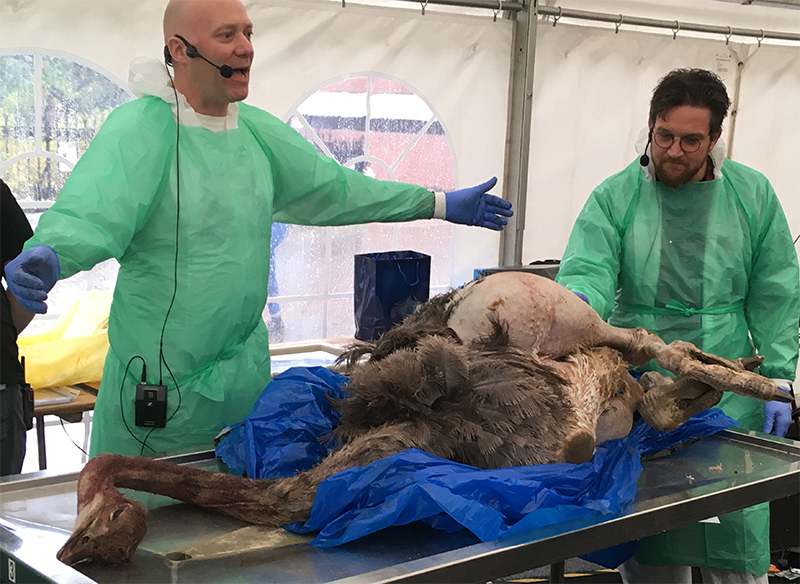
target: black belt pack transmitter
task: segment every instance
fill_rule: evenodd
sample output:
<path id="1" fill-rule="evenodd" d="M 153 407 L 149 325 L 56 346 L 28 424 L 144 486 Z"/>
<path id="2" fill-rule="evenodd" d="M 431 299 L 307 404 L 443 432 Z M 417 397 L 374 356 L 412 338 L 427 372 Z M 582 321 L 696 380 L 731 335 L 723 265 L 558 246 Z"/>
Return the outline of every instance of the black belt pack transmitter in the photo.
<path id="1" fill-rule="evenodd" d="M 154 385 L 143 383 L 136 385 L 135 414 L 135 426 L 159 428 L 165 427 L 166 421 L 167 397 L 167 388 L 163 385 Z"/>

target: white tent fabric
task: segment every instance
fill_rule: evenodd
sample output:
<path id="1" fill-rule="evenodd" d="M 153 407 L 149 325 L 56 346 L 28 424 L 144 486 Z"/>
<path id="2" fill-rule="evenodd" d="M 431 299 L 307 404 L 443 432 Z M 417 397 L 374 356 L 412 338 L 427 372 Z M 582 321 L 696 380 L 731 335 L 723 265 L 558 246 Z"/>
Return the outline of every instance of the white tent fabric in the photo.
<path id="1" fill-rule="evenodd" d="M 523 262 L 561 257 L 574 220 L 594 186 L 635 158 L 634 144 L 646 123 L 651 89 L 668 70 L 678 67 L 704 67 L 720 73 L 734 96 L 738 67 L 741 77 L 736 125 L 732 143 L 733 158 L 761 170 L 770 178 L 784 206 L 794 237 L 800 230 L 800 43 L 764 41 L 759 48 L 756 40 L 677 32 L 622 25 L 615 35 L 614 25 L 564 19 L 552 27 L 552 19 L 543 20 L 537 30 L 534 88 Z M 452 148 L 457 186 L 468 186 L 498 175 L 502 186 L 512 49 L 513 22 L 502 18 L 493 19 L 491 10 L 466 9 L 459 15 L 454 8 L 428 5 L 424 15 L 416 3 L 387 2 L 392 6 L 370 6 L 319 0 L 245 1 L 255 26 L 255 60 L 248 103 L 261 107 L 284 119 L 307 98 L 330 82 L 358 75 L 381 75 L 410 87 L 436 112 Z M 137 55 L 160 56 L 162 49 L 161 20 L 166 0 L 0 0 L 0 56 L 38 49 L 86 64 L 124 85 L 130 60 Z M 800 9 L 744 5 L 718 0 L 545 0 L 539 4 L 592 11 L 756 29 L 800 33 Z M 447 283 L 456 286 L 471 278 L 473 269 L 498 265 L 500 239 L 496 232 L 453 226 Z M 726 135 L 732 125 L 729 117 L 725 124 Z"/>
<path id="2" fill-rule="evenodd" d="M 251 77 L 251 90 L 247 101 L 284 119 L 286 112 L 325 83 L 345 75 L 373 72 L 404 81 L 436 108 L 454 150 L 457 186 L 470 186 L 496 175 L 502 179 L 511 38 L 511 23 L 504 20 L 460 15 L 393 9 L 324 2 L 246 2 L 254 27 L 256 56 Z M 0 51 L 6 53 L 34 46 L 86 63 L 116 79 L 127 79 L 129 61 L 138 54 L 160 56 L 163 45 L 161 22 L 166 1 L 31 0 L 23 3 L 4 0 L 0 1 Z M 472 277 L 472 268 L 497 265 L 499 235 L 484 229 L 455 227 L 450 284 L 459 285 Z"/>
<path id="3" fill-rule="evenodd" d="M 651 93 L 661 76 L 677 67 L 700 67 L 716 71 L 727 85 L 732 100 L 735 94 L 736 70 L 740 59 L 744 61 L 736 126 L 732 144 L 729 135 L 731 116 L 723 124 L 725 140 L 733 147 L 733 158 L 763 172 L 772 182 L 780 198 L 795 236 L 800 232 L 800 78 L 800 46 L 787 46 L 725 43 L 725 38 L 699 38 L 620 29 L 561 24 L 538 27 L 531 148 L 523 262 L 562 256 L 573 222 L 593 188 L 606 178 L 622 169 L 636 157 L 634 146 L 647 123 Z"/>

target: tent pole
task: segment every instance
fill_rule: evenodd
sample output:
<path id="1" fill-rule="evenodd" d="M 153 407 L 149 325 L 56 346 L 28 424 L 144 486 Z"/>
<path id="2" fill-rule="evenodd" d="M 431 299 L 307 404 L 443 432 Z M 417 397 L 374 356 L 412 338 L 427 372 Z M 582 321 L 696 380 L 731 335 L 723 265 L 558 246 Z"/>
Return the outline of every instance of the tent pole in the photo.
<path id="1" fill-rule="evenodd" d="M 565 18 L 606 22 L 617 25 L 621 18 L 625 26 L 630 25 L 666 29 L 674 31 L 679 23 L 679 30 L 722 35 L 726 37 L 735 36 L 753 37 L 762 40 L 766 39 L 796 41 L 800 41 L 800 33 L 795 33 L 733 27 L 681 22 L 670 20 L 655 19 L 615 14 L 593 12 L 548 6 L 541 6 L 538 10 L 539 14 L 549 16 L 559 16 Z"/>
<path id="2" fill-rule="evenodd" d="M 794 33 L 693 23 L 593 12 L 553 6 L 538 6 L 538 0 L 508 1 L 500 3 L 495 0 L 425 0 L 425 4 L 437 4 L 497 10 L 502 9 L 513 21 L 513 54 L 510 77 L 503 190 L 504 197 L 513 203 L 515 214 L 502 233 L 499 255 L 499 266 L 519 266 L 522 262 L 523 234 L 525 225 L 533 86 L 537 21 L 539 15 L 610 23 L 615 25 L 617 31 L 621 25 L 669 29 L 675 34 L 679 31 L 685 31 L 723 35 L 727 41 L 733 36 L 744 36 L 758 39 L 759 46 L 764 39 L 800 41 L 800 33 Z M 418 4 L 420 0 L 407 0 Z"/>
<path id="3" fill-rule="evenodd" d="M 619 14 L 603 13 L 580 10 L 555 6 L 539 6 L 537 10 L 539 15 L 548 16 L 558 16 L 563 18 L 604 22 L 617 25 L 621 22 L 626 26 L 636 26 L 667 29 L 674 31 L 679 23 L 679 30 L 722 35 L 727 37 L 736 36 L 752 37 L 761 40 L 770 39 L 775 40 L 800 41 L 800 33 L 764 30 L 694 23 L 630 16 Z M 477 8 L 496 9 L 499 5 L 497 0 L 428 0 L 427 4 L 457 6 L 471 8 Z M 502 2 L 502 10 L 510 12 L 520 12 L 526 9 L 523 2 L 512 0 Z M 420 0 L 405 0 L 419 4 Z"/>
<path id="4" fill-rule="evenodd" d="M 537 22 L 537 0 L 527 0 L 525 8 L 513 17 L 513 55 L 510 74 L 509 95 L 503 189 L 504 198 L 512 202 L 515 213 L 502 233 L 501 240 L 499 264 L 503 266 L 521 265 L 523 237 L 525 223 L 531 119 L 533 98 L 533 85 Z"/>
<path id="5" fill-rule="evenodd" d="M 737 52 L 735 53 L 737 64 L 731 108 L 729 119 L 725 158 L 733 159 L 733 152 L 736 124 L 739 109 L 740 95 L 743 71 L 745 64 L 746 58 L 740 58 Z M 745 51 L 747 50 L 747 46 L 745 46 Z"/>
<path id="6" fill-rule="evenodd" d="M 737 36 L 744 36 L 762 40 L 768 39 L 788 41 L 800 41 L 800 33 L 765 30 L 754 28 L 736 28 L 728 26 L 709 24 L 701 24 L 690 22 L 678 22 L 674 20 L 664 20 L 656 18 L 645 18 L 638 16 L 629 16 L 622 14 L 611 14 L 604 12 L 593 12 L 558 6 L 538 6 L 537 13 L 546 16 L 555 16 L 580 20 L 592 20 L 596 22 L 606 22 L 617 25 L 621 22 L 626 26 L 641 26 L 653 28 L 662 28 L 674 31 L 678 23 L 681 31 L 700 32 L 712 34 L 720 34 L 726 37 Z M 497 0 L 428 0 L 426 4 L 439 4 L 447 6 L 462 6 L 466 8 L 486 8 L 490 10 L 496 9 L 499 5 Z M 512 12 L 519 12 L 524 11 L 526 2 L 521 2 L 517 0 L 510 0 L 502 5 L 503 11 Z M 420 0 L 406 0 L 406 1 L 421 4 Z"/>

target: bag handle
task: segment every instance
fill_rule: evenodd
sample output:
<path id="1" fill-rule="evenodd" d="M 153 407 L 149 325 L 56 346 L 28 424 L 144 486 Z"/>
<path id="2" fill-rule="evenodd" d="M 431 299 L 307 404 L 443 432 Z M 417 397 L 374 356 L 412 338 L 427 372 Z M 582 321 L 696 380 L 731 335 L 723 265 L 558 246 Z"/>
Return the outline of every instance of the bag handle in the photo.
<path id="1" fill-rule="evenodd" d="M 414 286 L 418 285 L 420 281 L 419 274 L 419 264 L 418 260 L 415 264 L 416 271 L 415 278 L 415 282 L 409 282 L 409 279 L 403 271 L 402 267 L 398 262 L 397 266 L 398 270 L 402 276 L 405 282 L 409 286 Z"/>

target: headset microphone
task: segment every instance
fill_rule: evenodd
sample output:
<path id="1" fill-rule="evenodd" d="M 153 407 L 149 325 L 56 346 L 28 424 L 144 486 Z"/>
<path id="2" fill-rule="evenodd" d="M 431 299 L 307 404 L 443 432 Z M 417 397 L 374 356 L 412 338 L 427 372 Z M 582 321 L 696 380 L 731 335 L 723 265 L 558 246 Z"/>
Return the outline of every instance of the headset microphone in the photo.
<path id="1" fill-rule="evenodd" d="M 649 165 L 650 161 L 649 155 L 647 154 L 647 150 L 651 142 L 652 136 L 652 132 L 650 132 L 648 136 L 648 140 L 644 150 L 644 152 L 640 158 L 640 164 L 642 167 L 646 167 Z"/>
<path id="2" fill-rule="evenodd" d="M 187 49 L 187 54 L 190 58 L 194 56 L 198 57 L 205 61 L 214 67 L 219 70 L 220 75 L 225 78 L 229 78 L 232 77 L 234 71 L 230 66 L 226 65 L 219 66 L 213 63 L 206 58 L 195 51 L 193 52 L 196 54 L 192 55 Z"/>
<path id="3" fill-rule="evenodd" d="M 189 58 L 200 58 L 212 66 L 219 70 L 221 77 L 228 78 L 232 77 L 234 71 L 230 66 L 226 65 L 219 66 L 209 60 L 199 53 L 195 47 L 180 35 L 174 35 L 178 38 L 186 45 L 186 53 Z M 167 46 L 165 48 L 165 56 L 169 55 Z M 169 59 L 171 62 L 171 55 Z"/>

